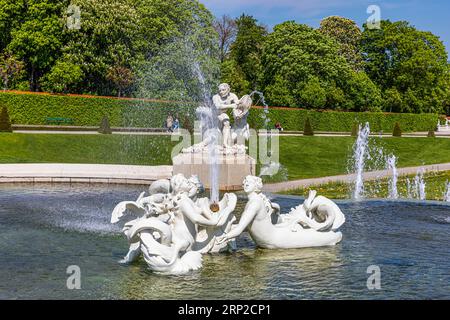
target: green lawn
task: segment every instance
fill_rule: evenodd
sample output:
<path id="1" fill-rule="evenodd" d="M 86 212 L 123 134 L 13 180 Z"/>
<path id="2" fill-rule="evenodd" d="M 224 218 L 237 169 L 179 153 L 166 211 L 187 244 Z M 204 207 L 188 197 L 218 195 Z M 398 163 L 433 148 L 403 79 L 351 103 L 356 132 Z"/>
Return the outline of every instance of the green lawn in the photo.
<path id="1" fill-rule="evenodd" d="M 175 142 L 171 142 L 170 137 L 166 136 L 120 135 L 83 135 L 61 134 L 0 134 L 0 163 L 89 163 L 112 164 L 157 165 L 171 164 L 170 153 Z"/>
<path id="2" fill-rule="evenodd" d="M 179 142 L 172 142 L 169 136 L 125 135 L 84 135 L 62 134 L 5 134 L 0 134 L 0 163 L 93 163 L 116 164 L 155 165 L 171 164 L 171 149 Z M 284 167 L 289 180 L 342 174 L 347 173 L 347 164 L 355 138 L 349 137 L 285 137 L 280 137 L 280 162 Z M 401 167 L 450 162 L 450 139 L 430 138 L 373 138 L 377 144 L 383 146 L 386 152 L 394 152 L 399 159 L 398 165 Z"/>
<path id="3" fill-rule="evenodd" d="M 348 158 L 352 156 L 352 148 L 355 138 L 351 137 L 280 137 L 280 163 L 286 167 L 290 180 L 337 175 L 347 173 Z M 450 139 L 438 138 L 372 138 L 377 145 L 383 147 L 386 153 L 394 153 L 398 158 L 398 167 L 405 167 L 450 162 Z"/>

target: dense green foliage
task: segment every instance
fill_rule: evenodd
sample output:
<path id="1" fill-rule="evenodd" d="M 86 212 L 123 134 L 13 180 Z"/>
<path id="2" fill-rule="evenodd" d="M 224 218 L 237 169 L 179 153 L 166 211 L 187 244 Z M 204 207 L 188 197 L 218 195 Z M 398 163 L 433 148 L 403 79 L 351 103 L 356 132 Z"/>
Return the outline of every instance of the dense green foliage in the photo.
<path id="1" fill-rule="evenodd" d="M 362 36 L 362 32 L 355 22 L 349 19 L 337 16 L 333 16 L 325 18 L 321 21 L 319 31 L 337 41 L 340 47 L 339 50 L 339 54 L 343 56 L 355 71 L 360 71 L 363 66 L 363 59 L 359 47 Z"/>
<path id="2" fill-rule="evenodd" d="M 384 96 L 384 110 L 395 112 L 435 112 L 440 113 L 445 112 L 450 102 L 450 71 L 446 49 L 441 40 L 430 32 L 421 31 L 416 29 L 408 23 L 403 21 L 398 22 L 382 21 L 380 29 L 368 29 L 365 25 L 361 48 L 366 57 L 365 69 L 370 78 L 380 87 Z"/>
<path id="3" fill-rule="evenodd" d="M 190 40 L 202 54 L 199 58 L 203 61 L 214 60 L 214 52 L 209 49 L 216 40 L 216 35 L 212 26 L 213 17 L 205 7 L 196 0 L 32 0 L 0 0 L 0 53 L 9 52 L 25 63 L 26 73 L 22 80 L 14 84 L 14 89 L 30 89 L 34 91 L 48 90 L 54 92 L 86 93 L 104 95 L 134 94 L 137 90 L 142 72 L 149 64 L 155 64 L 167 44 L 178 38 L 188 38 L 195 33 L 202 36 Z M 116 73 L 114 77 L 108 77 L 112 69 L 128 71 Z"/>
<path id="4" fill-rule="evenodd" d="M 262 89 L 271 105 L 294 106 L 302 106 L 313 109 L 331 109 L 361 111 L 372 111 L 379 110 L 381 103 L 381 93 L 364 72 L 356 72 L 339 53 L 340 48 L 337 42 L 313 28 L 293 22 L 285 22 L 275 27 L 273 32 L 268 35 L 263 47 L 262 62 L 264 71 L 262 75 L 263 81 Z"/>
<path id="5" fill-rule="evenodd" d="M 233 90 L 240 96 L 247 94 L 260 87 L 259 81 L 262 70 L 261 67 L 261 56 L 263 44 L 268 33 L 265 27 L 259 25 L 253 17 L 247 15 L 243 15 L 235 20 L 237 29 L 235 41 L 231 46 L 228 58 L 222 64 L 222 81 L 229 83 Z"/>
<path id="6" fill-rule="evenodd" d="M 163 127 L 168 114 L 178 114 L 183 128 L 193 127 L 195 119 L 195 109 L 199 106 L 195 103 L 152 101 L 139 99 L 121 99 L 98 97 L 87 97 L 60 95 L 26 94 L 9 93 L 0 92 L 0 103 L 8 107 L 11 119 L 14 124 L 22 124 L 43 125 L 47 117 L 61 117 L 74 119 L 74 125 L 83 126 L 98 126 L 104 115 L 108 116 L 111 127 L 150 127 L 159 128 Z M 272 124 L 280 122 L 285 131 L 303 131 L 306 117 L 309 118 L 315 131 L 351 132 L 354 123 L 370 123 L 373 132 L 392 132 L 395 122 L 399 122 L 404 132 L 419 131 L 426 131 L 435 127 L 439 116 L 435 114 L 401 114 L 387 113 L 319 111 L 284 108 L 270 108 L 268 115 Z M 257 108 L 252 108 L 248 120 L 252 128 L 264 128 L 263 109 Z"/>
<path id="7" fill-rule="evenodd" d="M 421 31 L 403 21 L 398 22 L 382 21 L 380 29 L 368 29 L 365 25 L 363 33 L 353 20 L 335 16 L 323 19 L 318 29 L 288 21 L 275 26 L 273 32 L 265 34 L 256 20 L 248 16 L 243 16 L 235 20 L 248 22 L 239 24 L 239 33 L 246 36 L 237 37 L 229 55 L 222 64 L 222 80 L 231 83 L 234 90 L 241 95 L 256 89 L 263 92 L 269 105 L 277 106 L 300 107 L 310 109 L 326 109 L 352 111 L 374 111 L 424 113 L 450 113 L 450 70 L 447 53 L 441 40 L 430 32 Z"/>
<path id="8" fill-rule="evenodd" d="M 323 19 L 318 29 L 290 21 L 279 24 L 270 31 L 253 17 L 245 14 L 233 20 L 228 18 L 214 21 L 213 15 L 197 0 L 0 0 L 0 75 L 4 88 L 59 93 L 78 93 L 109 96 L 121 96 L 194 102 L 198 103 L 215 92 L 220 81 L 230 83 L 232 90 L 241 96 L 255 90 L 263 92 L 269 105 L 279 106 L 350 111 L 417 113 L 450 113 L 450 70 L 447 53 L 441 40 L 430 32 L 418 30 L 405 21 L 394 22 L 382 21 L 380 29 L 369 29 L 363 25 L 363 31 L 350 19 L 334 16 Z"/>

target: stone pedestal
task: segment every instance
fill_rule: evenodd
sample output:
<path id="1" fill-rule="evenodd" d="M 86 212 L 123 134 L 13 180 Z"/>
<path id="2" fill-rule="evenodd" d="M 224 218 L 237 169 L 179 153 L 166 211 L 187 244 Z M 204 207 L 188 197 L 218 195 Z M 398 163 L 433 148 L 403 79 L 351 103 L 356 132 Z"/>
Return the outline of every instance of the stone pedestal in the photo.
<path id="1" fill-rule="evenodd" d="M 222 191 L 232 191 L 241 190 L 243 179 L 248 175 L 256 175 L 256 160 L 245 154 L 238 154 L 230 155 L 218 154 L 217 158 L 219 177 L 219 189 Z M 197 175 L 206 188 L 210 188 L 211 183 L 210 176 L 211 161 L 208 152 L 201 153 L 182 153 L 173 158 L 173 175 L 181 173 L 188 177 L 192 175 Z"/>

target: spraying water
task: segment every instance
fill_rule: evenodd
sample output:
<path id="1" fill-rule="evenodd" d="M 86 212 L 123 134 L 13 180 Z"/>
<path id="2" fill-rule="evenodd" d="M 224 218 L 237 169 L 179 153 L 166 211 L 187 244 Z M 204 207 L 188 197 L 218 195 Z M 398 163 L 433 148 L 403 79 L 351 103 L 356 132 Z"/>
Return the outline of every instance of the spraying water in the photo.
<path id="1" fill-rule="evenodd" d="M 264 128 L 268 128 L 268 124 L 270 123 L 271 119 L 267 116 L 269 112 L 269 108 L 265 100 L 263 93 L 255 90 L 256 91 L 251 92 L 249 96 L 253 99 L 253 97 L 256 93 L 257 94 L 260 96 L 260 100 L 264 108 L 264 113 L 261 114 L 261 118 L 264 119 Z"/>
<path id="2" fill-rule="evenodd" d="M 447 181 L 446 190 L 444 193 L 444 202 L 450 202 L 450 182 Z"/>
<path id="3" fill-rule="evenodd" d="M 414 179 L 413 188 L 413 194 L 414 198 L 421 200 L 425 200 L 426 198 L 426 184 L 424 180 L 424 173 L 423 169 L 422 169 L 417 172 L 417 173 Z"/>
<path id="4" fill-rule="evenodd" d="M 359 126 L 359 131 L 357 140 L 353 147 L 353 155 L 352 159 L 353 165 L 356 175 L 354 186 L 353 199 L 361 199 L 364 195 L 364 183 L 363 176 L 365 165 L 365 160 L 367 156 L 369 139 L 370 131 L 370 127 L 368 122 L 364 127 Z"/>
<path id="5" fill-rule="evenodd" d="M 196 112 L 197 116 L 201 123 L 202 137 L 208 137 L 208 159 L 210 167 L 210 200 L 214 203 L 219 203 L 219 164 L 217 150 L 219 135 L 217 110 L 212 101 L 212 98 L 210 94 L 211 90 L 207 85 L 202 71 L 198 62 L 193 62 L 193 70 L 199 81 L 201 88 L 203 102 L 203 106 L 197 107 Z"/>
<path id="6" fill-rule="evenodd" d="M 412 190 L 412 186 L 411 182 L 409 178 L 406 179 L 407 193 L 407 199 L 412 199 L 413 197 Z"/>
<path id="7" fill-rule="evenodd" d="M 395 155 L 390 155 L 387 159 L 387 168 L 388 170 L 392 170 L 392 176 L 389 182 L 389 193 L 388 197 L 392 199 L 398 199 L 398 192 L 397 188 L 398 176 L 398 172 L 396 167 L 397 161 L 397 159 Z"/>

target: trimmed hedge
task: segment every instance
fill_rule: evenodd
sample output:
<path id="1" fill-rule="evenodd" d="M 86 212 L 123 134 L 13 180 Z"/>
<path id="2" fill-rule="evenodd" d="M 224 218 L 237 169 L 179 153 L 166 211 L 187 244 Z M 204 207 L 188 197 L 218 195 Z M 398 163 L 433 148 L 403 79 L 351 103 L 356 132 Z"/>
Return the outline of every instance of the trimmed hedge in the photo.
<path id="1" fill-rule="evenodd" d="M 44 125 L 46 118 L 53 117 L 72 118 L 74 121 L 73 126 L 99 126 L 104 116 L 108 116 L 110 127 L 145 127 L 162 128 L 169 113 L 174 115 L 178 113 L 194 119 L 196 106 L 188 103 L 179 103 L 175 102 L 171 103 L 155 101 L 118 99 L 101 97 L 86 97 L 55 95 L 27 94 L 8 93 L 0 93 L 0 103 L 9 107 L 11 122 L 14 124 L 31 125 Z"/>
<path id="2" fill-rule="evenodd" d="M 144 127 L 159 128 L 164 127 L 166 118 L 169 113 L 173 115 L 177 114 L 184 123 L 194 124 L 196 104 L 191 103 L 120 99 L 101 97 L 85 97 L 58 95 L 24 94 L 8 92 L 0 92 L 0 105 L 7 105 L 12 124 L 35 125 L 44 125 L 46 118 L 53 117 L 74 118 L 74 126 L 98 126 L 104 116 L 107 116 L 112 127 Z M 370 123 L 372 132 L 390 132 L 397 121 L 404 132 L 419 131 L 428 131 L 437 125 L 439 114 L 392 114 L 361 112 L 362 113 L 329 111 L 318 111 L 298 109 L 278 108 L 270 108 L 268 112 L 260 108 L 252 108 L 248 120 L 251 127 L 259 129 L 264 127 L 266 117 L 272 120 L 268 123 L 269 129 L 273 129 L 276 122 L 280 122 L 285 131 L 302 131 L 307 117 L 315 131 L 350 132 L 354 123 Z"/>
<path id="3" fill-rule="evenodd" d="M 435 127 L 440 116 L 436 114 L 413 114 L 361 112 L 315 111 L 311 110 L 295 109 L 287 110 L 284 108 L 271 108 L 268 115 L 271 120 L 272 128 L 276 122 L 280 122 L 285 131 L 302 131 L 306 118 L 309 118 L 312 126 L 316 132 L 324 131 L 337 132 L 351 132 L 355 122 L 363 124 L 369 122 L 372 132 L 378 132 L 382 131 L 390 134 L 396 122 L 398 122 L 404 132 L 422 131 L 426 132 Z M 261 115 L 264 111 L 261 109 L 252 109 L 250 113 L 249 120 L 251 127 L 262 127 Z"/>

